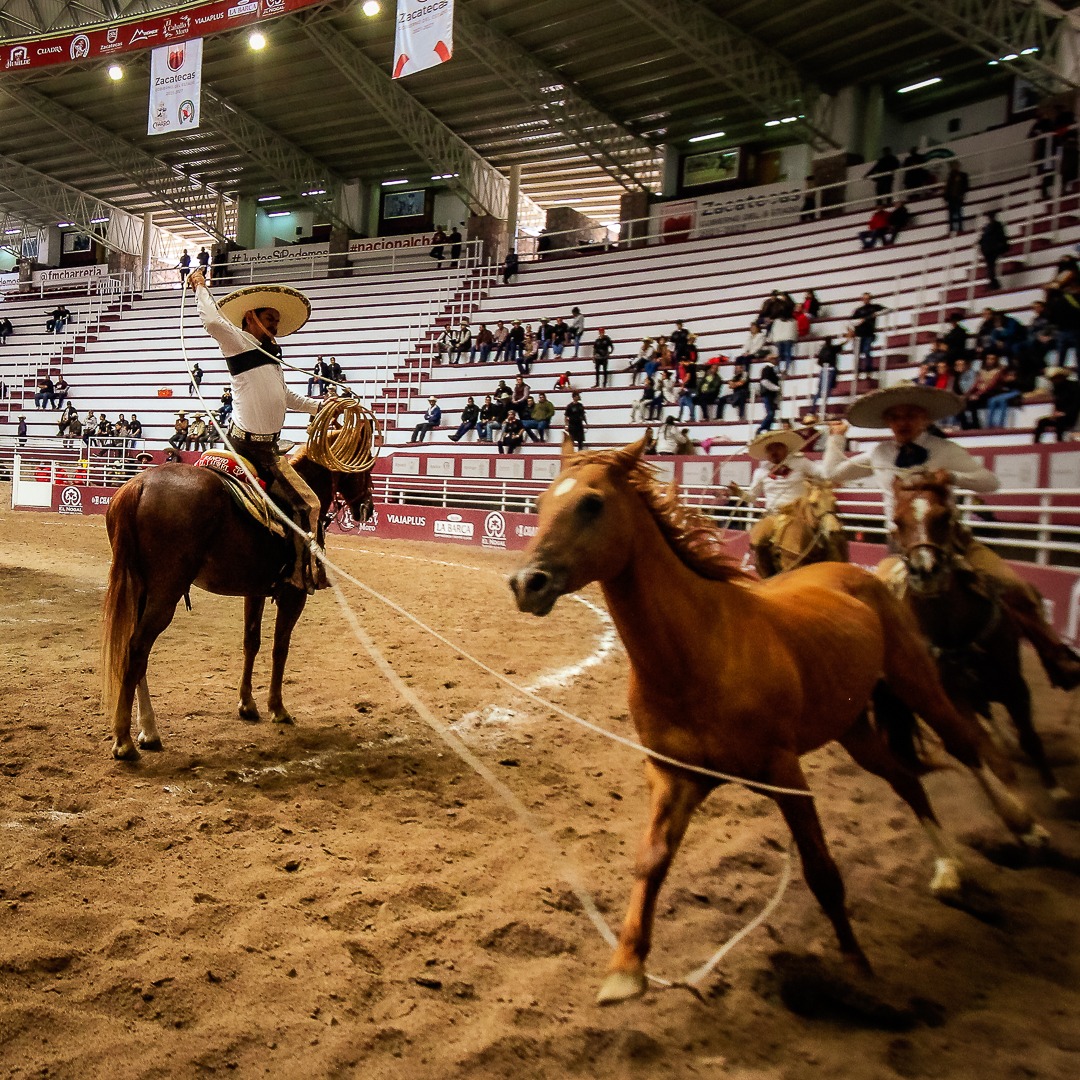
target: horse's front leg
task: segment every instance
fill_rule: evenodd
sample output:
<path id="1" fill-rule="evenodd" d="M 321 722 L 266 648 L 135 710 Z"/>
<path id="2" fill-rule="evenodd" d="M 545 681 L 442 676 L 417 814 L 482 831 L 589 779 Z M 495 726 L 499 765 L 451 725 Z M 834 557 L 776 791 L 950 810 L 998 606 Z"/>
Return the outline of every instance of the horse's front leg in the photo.
<path id="1" fill-rule="evenodd" d="M 657 896 L 693 813 L 710 789 L 710 785 L 689 778 L 685 775 L 648 761 L 646 767 L 651 796 L 651 819 L 640 846 L 636 868 L 636 879 L 616 950 L 597 998 L 599 1004 L 613 1004 L 641 995 L 646 989 L 644 966 L 650 947 Z"/>
<path id="2" fill-rule="evenodd" d="M 157 751 L 162 749 L 162 743 L 156 724 L 156 719 L 148 689 L 147 679 L 144 675 L 137 687 L 138 718 L 139 732 L 136 740 L 139 748 L 150 751 Z"/>
<path id="3" fill-rule="evenodd" d="M 281 589 L 277 601 L 277 610 L 272 658 L 272 671 L 268 699 L 272 720 L 281 723 L 293 723 L 293 718 L 282 702 L 282 688 L 285 666 L 288 656 L 293 629 L 307 601 L 306 591 L 286 586 Z"/>
<path id="4" fill-rule="evenodd" d="M 240 696 L 238 711 L 241 720 L 258 721 L 260 716 L 252 691 L 252 676 L 254 663 L 261 644 L 261 627 L 265 601 L 263 596 L 246 596 L 244 611 L 244 636 L 243 640 L 244 662 L 239 692 Z"/>

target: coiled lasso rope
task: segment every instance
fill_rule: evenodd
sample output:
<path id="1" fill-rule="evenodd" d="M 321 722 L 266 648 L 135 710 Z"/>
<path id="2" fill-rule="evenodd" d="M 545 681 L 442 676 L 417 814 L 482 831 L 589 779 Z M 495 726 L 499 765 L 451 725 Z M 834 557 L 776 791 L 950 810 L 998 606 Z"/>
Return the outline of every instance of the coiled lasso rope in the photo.
<path id="1" fill-rule="evenodd" d="M 353 397 L 338 397 L 327 400 L 309 423 L 307 443 L 308 456 L 319 465 L 338 473 L 365 473 L 373 468 L 382 446 L 382 438 L 375 415 Z"/>

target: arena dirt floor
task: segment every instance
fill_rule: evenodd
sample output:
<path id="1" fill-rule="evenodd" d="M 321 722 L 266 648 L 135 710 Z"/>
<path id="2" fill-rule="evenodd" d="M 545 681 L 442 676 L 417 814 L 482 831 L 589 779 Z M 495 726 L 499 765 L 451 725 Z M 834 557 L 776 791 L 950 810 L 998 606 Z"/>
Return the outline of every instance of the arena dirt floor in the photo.
<path id="1" fill-rule="evenodd" d="M 1007 868 L 1012 853 L 967 776 L 948 770 L 928 782 L 948 829 L 971 842 L 965 856 L 986 892 L 982 919 L 939 904 L 927 893 L 932 854 L 910 815 L 886 787 L 830 748 L 809 760 L 827 835 L 846 879 L 855 928 L 878 973 L 875 989 L 842 980 L 831 930 L 797 874 L 778 911 L 720 964 L 698 1000 L 685 990 L 658 991 L 615 1009 L 592 1003 L 609 955 L 541 843 L 401 699 L 355 640 L 332 594 L 317 595 L 297 628 L 286 691 L 296 726 L 242 723 L 236 714 L 241 602 L 194 593 L 192 614 L 181 609 L 152 656 L 149 679 L 166 747 L 133 765 L 114 763 L 99 702 L 98 619 L 109 554 L 103 521 L 1 511 L 0 526 L 0 1076 L 49 1078 L 234 1076 L 407 1078 L 738 1077 L 747 1080 L 918 1077 L 1073 1080 L 1080 1074 L 1079 829 L 1056 816 L 1025 765 L 1022 780 L 1064 854 L 1045 865 Z M 359 617 L 404 680 L 522 800 L 576 865 L 610 921 L 619 924 L 646 807 L 640 757 L 540 710 L 385 608 L 350 590 Z M 516 613 L 502 576 L 515 557 L 456 547 L 334 539 L 330 550 L 342 565 L 511 678 L 536 686 L 570 709 L 626 735 L 625 663 L 598 608 L 564 599 L 546 621 Z M 652 970 L 673 979 L 685 975 L 763 907 L 781 879 L 787 831 L 772 803 L 743 789 L 717 792 L 697 816 L 660 901 Z M 1034 671 L 1040 724 L 1065 782 L 1080 791 L 1077 712 Z M 255 672 L 264 697 L 268 659 Z"/>

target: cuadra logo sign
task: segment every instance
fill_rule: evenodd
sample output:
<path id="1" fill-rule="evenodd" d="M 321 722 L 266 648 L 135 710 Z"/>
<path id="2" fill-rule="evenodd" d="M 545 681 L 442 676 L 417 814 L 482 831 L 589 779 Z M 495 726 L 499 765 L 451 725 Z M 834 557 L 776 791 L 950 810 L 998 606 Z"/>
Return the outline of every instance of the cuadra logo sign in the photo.
<path id="1" fill-rule="evenodd" d="M 461 515 L 451 514 L 445 519 L 435 520 L 433 530 L 435 535 L 467 539 L 471 539 L 474 534 L 474 527 L 473 523 L 462 520 Z"/>
<path id="2" fill-rule="evenodd" d="M 484 523 L 484 534 L 482 538 L 482 546 L 504 548 L 506 547 L 506 523 L 503 514 L 499 512 L 491 512 L 486 517 Z"/>
<path id="3" fill-rule="evenodd" d="M 83 514 L 82 501 L 82 494 L 79 488 L 72 486 L 67 486 L 61 491 L 58 510 L 63 514 Z"/>

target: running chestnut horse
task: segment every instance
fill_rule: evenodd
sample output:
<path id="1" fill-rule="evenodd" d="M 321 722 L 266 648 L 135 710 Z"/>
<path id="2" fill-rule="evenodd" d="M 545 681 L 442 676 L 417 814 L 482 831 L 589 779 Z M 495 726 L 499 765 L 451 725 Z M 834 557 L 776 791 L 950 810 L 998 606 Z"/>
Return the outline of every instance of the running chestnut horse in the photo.
<path id="1" fill-rule="evenodd" d="M 127 482 L 112 499 L 106 521 L 113 554 L 103 612 L 102 649 L 105 709 L 113 708 L 113 757 L 131 760 L 139 755 L 131 736 L 131 714 L 136 692 L 138 699 L 138 746 L 146 750 L 162 749 L 146 680 L 147 659 L 156 640 L 171 622 L 177 605 L 193 585 L 219 595 L 244 596 L 244 664 L 240 685 L 239 717 L 248 720 L 260 719 L 251 685 L 252 669 L 261 643 L 261 622 L 266 598 L 275 592 L 277 606 L 268 705 L 273 721 L 289 723 L 292 719 L 282 700 L 282 681 L 293 629 L 305 605 L 308 595 L 295 587 L 278 584 L 283 569 L 294 556 L 292 540 L 275 535 L 238 507 L 215 470 L 182 464 L 169 464 L 148 470 Z M 370 474 L 333 473 L 310 459 L 302 448 L 291 462 L 318 496 L 324 517 L 337 497 L 344 501 L 357 521 L 365 520 L 370 506 Z"/>
<path id="2" fill-rule="evenodd" d="M 673 493 L 664 495 L 643 457 L 644 439 L 621 450 L 577 453 L 563 444 L 563 470 L 539 499 L 539 527 L 523 566 L 509 580 L 520 610 L 547 615 L 559 597 L 598 580 L 630 661 L 629 710 L 642 745 L 678 762 L 786 789 L 772 792 L 798 847 L 806 881 L 834 928 L 842 952 L 860 971 L 870 971 L 846 914 L 843 881 L 828 849 L 799 758 L 836 739 L 860 766 L 886 780 L 915 813 L 937 854 L 932 891 L 957 899 L 962 887 L 962 866 L 940 828 L 920 781 L 912 709 L 940 736 L 946 749 L 973 773 L 1007 827 L 1026 844 L 1043 845 L 1049 836 L 1004 782 L 1011 774 L 981 730 L 957 713 L 942 690 L 934 663 L 909 612 L 874 575 L 852 565 L 826 562 L 755 582 L 724 553 L 721 535 L 709 520 L 680 506 Z M 619 942 L 597 1000 L 610 1004 L 642 994 L 658 892 L 695 809 L 721 780 L 649 758 L 645 764 L 651 793 L 651 815 L 638 856 L 635 884 Z"/>
<path id="3" fill-rule="evenodd" d="M 978 714 L 992 721 L 991 702 L 1003 704 L 1015 726 L 1019 744 L 1038 770 L 1041 781 L 1054 801 L 1065 804 L 1072 796 L 1058 782 L 1032 720 L 1031 695 L 1021 668 L 1020 633 L 1004 608 L 993 581 L 974 570 L 961 553 L 969 536 L 955 513 L 948 474 L 939 472 L 900 479 L 894 484 L 895 502 L 894 518 L 901 558 L 890 557 L 879 564 L 877 573 L 906 602 L 930 644 L 945 690 L 958 709 L 975 723 Z"/>

